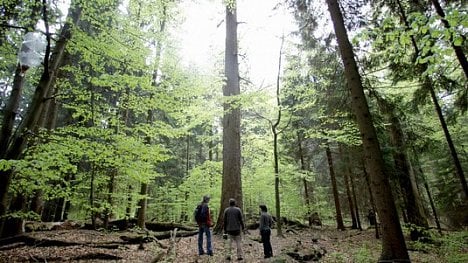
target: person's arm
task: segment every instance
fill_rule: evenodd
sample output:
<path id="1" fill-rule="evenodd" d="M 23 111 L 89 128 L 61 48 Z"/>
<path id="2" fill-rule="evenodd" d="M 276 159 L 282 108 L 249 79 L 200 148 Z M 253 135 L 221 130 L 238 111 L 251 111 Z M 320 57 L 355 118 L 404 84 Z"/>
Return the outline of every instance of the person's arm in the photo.
<path id="1" fill-rule="evenodd" d="M 244 224 L 242 211 L 239 209 L 239 219 L 241 226 L 242 230 L 245 230 L 245 226 Z"/>
<path id="2" fill-rule="evenodd" d="M 227 210 L 225 210 L 224 213 L 224 222 L 223 227 L 224 233 L 227 233 Z"/>
<path id="3" fill-rule="evenodd" d="M 208 207 L 207 206 L 208 211 L 206 212 L 208 212 L 207 221 L 207 226 L 210 227 L 212 226 L 212 224 L 211 209 Z"/>

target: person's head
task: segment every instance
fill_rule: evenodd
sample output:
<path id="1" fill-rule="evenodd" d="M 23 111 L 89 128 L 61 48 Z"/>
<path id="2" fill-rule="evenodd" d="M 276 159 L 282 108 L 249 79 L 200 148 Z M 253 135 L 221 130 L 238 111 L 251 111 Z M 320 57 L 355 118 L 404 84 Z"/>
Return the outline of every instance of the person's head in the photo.
<path id="1" fill-rule="evenodd" d="M 260 205 L 259 208 L 260 208 L 262 212 L 267 212 L 268 210 L 266 205 Z"/>
<path id="2" fill-rule="evenodd" d="M 210 196 L 209 195 L 205 195 L 204 197 L 203 195 L 203 199 L 202 202 L 207 203 L 210 201 Z"/>
<path id="3" fill-rule="evenodd" d="M 236 204 L 236 200 L 234 198 L 230 198 L 229 201 L 229 205 L 231 206 L 235 206 Z"/>

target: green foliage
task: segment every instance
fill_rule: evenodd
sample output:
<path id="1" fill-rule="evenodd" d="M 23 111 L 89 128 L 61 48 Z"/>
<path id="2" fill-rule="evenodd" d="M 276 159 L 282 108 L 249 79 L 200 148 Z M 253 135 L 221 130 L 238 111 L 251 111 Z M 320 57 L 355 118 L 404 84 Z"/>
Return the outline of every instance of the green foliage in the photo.
<path id="1" fill-rule="evenodd" d="M 358 263 L 362 263 L 373 262 L 375 259 L 375 254 L 374 256 L 372 252 L 373 252 L 367 243 L 365 243 L 353 253 L 353 262 Z"/>
<path id="2" fill-rule="evenodd" d="M 441 240 L 442 244 L 439 250 L 439 252 L 443 257 L 447 259 L 447 262 L 452 263 L 460 263 L 468 261 L 468 252 L 466 251 L 468 236 L 468 231 L 457 232 L 449 233 L 449 235 L 442 236 Z"/>

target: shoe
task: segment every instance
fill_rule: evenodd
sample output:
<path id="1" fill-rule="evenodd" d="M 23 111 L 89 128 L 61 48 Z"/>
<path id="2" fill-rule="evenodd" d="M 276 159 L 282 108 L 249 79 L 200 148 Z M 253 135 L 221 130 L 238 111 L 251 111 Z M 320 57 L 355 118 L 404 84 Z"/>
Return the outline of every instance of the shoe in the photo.
<path id="1" fill-rule="evenodd" d="M 244 259 L 242 257 L 238 257 L 237 259 L 238 261 L 242 261 Z"/>
<path id="2" fill-rule="evenodd" d="M 209 256 L 213 256 L 213 252 L 210 252 L 206 254 Z"/>
<path id="3" fill-rule="evenodd" d="M 231 260 L 231 256 L 226 256 L 225 260 L 226 259 L 227 260 Z"/>

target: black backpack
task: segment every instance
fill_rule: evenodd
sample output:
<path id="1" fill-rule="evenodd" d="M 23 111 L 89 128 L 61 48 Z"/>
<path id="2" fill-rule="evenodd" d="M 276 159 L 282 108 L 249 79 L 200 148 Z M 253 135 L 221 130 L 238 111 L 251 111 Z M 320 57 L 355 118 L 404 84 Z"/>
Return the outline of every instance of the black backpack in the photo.
<path id="1" fill-rule="evenodd" d="M 200 205 L 197 206 L 195 210 L 195 218 L 196 222 L 200 223 L 204 223 L 207 222 L 208 214 L 208 207 L 209 206 L 200 204 Z"/>

